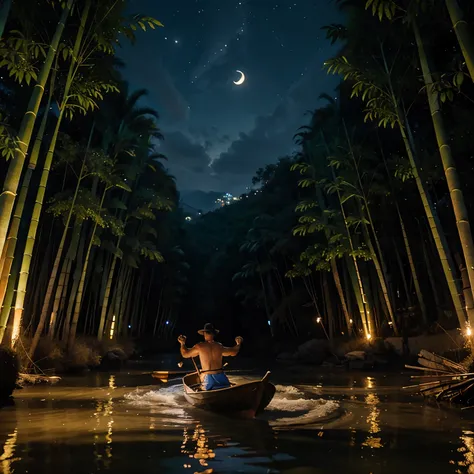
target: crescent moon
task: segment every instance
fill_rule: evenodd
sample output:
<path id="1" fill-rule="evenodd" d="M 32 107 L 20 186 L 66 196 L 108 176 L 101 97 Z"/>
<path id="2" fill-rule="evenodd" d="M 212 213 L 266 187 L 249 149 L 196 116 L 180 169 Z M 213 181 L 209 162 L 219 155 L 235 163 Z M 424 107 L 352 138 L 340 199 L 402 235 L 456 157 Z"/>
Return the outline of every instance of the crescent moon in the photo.
<path id="1" fill-rule="evenodd" d="M 246 78 L 244 73 L 242 71 L 238 70 L 236 70 L 241 76 L 237 81 L 233 81 L 233 82 L 235 85 L 239 85 L 243 84 Z"/>

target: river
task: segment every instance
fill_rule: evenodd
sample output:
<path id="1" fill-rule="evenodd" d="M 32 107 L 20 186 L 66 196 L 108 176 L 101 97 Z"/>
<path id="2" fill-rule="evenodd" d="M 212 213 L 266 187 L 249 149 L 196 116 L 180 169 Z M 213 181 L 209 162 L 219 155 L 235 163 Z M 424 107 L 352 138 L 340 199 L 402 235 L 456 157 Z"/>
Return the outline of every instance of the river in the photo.
<path id="1" fill-rule="evenodd" d="M 298 372 L 294 370 L 275 374 L 273 380 L 277 385 L 277 394 L 262 419 L 240 422 L 186 406 L 179 379 L 164 384 L 136 371 L 113 374 L 92 373 L 82 377 L 67 377 L 55 386 L 35 385 L 16 392 L 14 405 L 0 409 L 0 474 L 93 473 L 108 471 L 112 473 L 253 473 L 278 474 L 347 473 L 474 473 L 474 411 L 439 407 L 398 388 L 408 383 L 409 375 L 353 373 L 340 370 L 335 373 L 307 368 Z"/>

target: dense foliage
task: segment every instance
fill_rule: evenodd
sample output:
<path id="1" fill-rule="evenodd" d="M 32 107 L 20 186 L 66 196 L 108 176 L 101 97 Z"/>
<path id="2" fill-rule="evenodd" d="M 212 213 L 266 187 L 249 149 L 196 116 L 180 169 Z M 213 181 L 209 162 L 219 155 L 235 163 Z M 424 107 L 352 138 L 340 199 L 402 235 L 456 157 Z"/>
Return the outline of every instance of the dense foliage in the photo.
<path id="1" fill-rule="evenodd" d="M 138 30 L 148 31 L 164 26 L 158 20 L 142 15 L 128 15 L 126 1 L 99 2 L 70 0 L 66 2 L 50 2 L 45 9 L 32 1 L 31 7 L 37 15 L 34 22 L 15 1 L 8 15 L 7 27 L 0 46 L 3 71 L 1 101 L 3 123 L 1 127 L 3 191 L 0 197 L 1 300 L 0 339 L 34 358 L 39 344 L 45 341 L 59 341 L 59 350 L 71 354 L 74 350 L 77 334 L 86 335 L 100 341 L 152 333 L 167 334 L 162 325 L 173 328 L 178 304 L 176 280 L 185 281 L 185 256 L 176 244 L 182 221 L 178 208 L 178 195 L 174 179 L 163 166 L 164 157 L 154 150 L 162 136 L 157 125 L 158 112 L 142 105 L 146 90 L 130 91 L 119 73 L 120 63 L 114 56 L 120 41 L 133 41 Z M 154 287 L 162 287 L 158 296 Z"/>
<path id="2" fill-rule="evenodd" d="M 188 254 L 204 279 L 194 276 L 187 309 L 248 330 L 254 328 L 258 338 L 265 332 L 277 338 L 308 339 L 312 334 L 330 338 L 361 334 L 370 340 L 376 336 L 417 333 L 460 327 L 468 334 L 474 321 L 472 287 L 473 244 L 469 222 L 473 217 L 473 126 L 472 122 L 474 89 L 469 66 L 474 43 L 465 30 L 453 32 L 453 5 L 473 24 L 474 8 L 469 2 L 399 0 L 338 1 L 347 23 L 324 27 L 329 41 L 341 44 L 340 54 L 324 63 L 328 73 L 342 76 L 336 97 L 321 95 L 321 104 L 311 115 L 309 123 L 294 134 L 300 151 L 258 171 L 254 183 L 261 187 L 237 203 L 201 217 L 194 225 Z"/>
<path id="3" fill-rule="evenodd" d="M 327 73 L 341 76 L 337 94 L 325 95 L 302 128 L 294 131 L 297 154 L 275 158 L 276 163 L 256 171 L 253 191 L 235 203 L 185 222 L 174 179 L 162 164 L 166 158 L 155 151 L 161 138 L 157 111 L 143 106 L 144 90 L 131 91 L 120 75 L 120 63 L 114 55 L 121 41 L 133 41 L 137 31 L 163 27 L 158 20 L 142 15 L 127 15 L 127 1 L 51 0 L 41 9 L 36 2 L 5 2 L 0 11 L 0 67 L 2 72 L 0 132 L 0 253 L 0 340 L 34 359 L 45 341 L 70 356 L 78 346 L 76 335 L 88 336 L 101 344 L 125 337 L 168 341 L 176 328 L 193 331 L 209 319 L 222 328 L 225 336 L 239 332 L 265 350 L 271 341 L 362 336 L 366 339 L 459 327 L 469 334 L 474 323 L 474 249 L 470 221 L 473 217 L 473 181 L 474 43 L 470 28 L 474 19 L 473 2 L 458 0 L 338 0 L 347 22 L 325 27 L 328 41 L 340 44 L 340 54 L 324 63 Z"/>

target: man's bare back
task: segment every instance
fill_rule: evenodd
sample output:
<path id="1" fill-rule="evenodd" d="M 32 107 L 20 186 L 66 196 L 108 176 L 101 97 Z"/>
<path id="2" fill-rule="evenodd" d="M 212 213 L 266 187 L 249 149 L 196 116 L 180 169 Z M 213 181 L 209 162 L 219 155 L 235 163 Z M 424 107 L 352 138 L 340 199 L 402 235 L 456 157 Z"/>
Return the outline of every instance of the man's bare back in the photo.
<path id="1" fill-rule="evenodd" d="M 223 365 L 222 358 L 229 356 L 236 356 L 239 352 L 241 344 L 243 340 L 240 336 L 235 338 L 236 344 L 234 347 L 226 347 L 214 340 L 214 334 L 206 332 L 204 334 L 205 341 L 197 344 L 189 349 L 185 346 L 186 338 L 184 335 L 179 336 L 178 341 L 180 344 L 180 350 L 182 357 L 187 358 L 195 357 L 199 356 L 201 367 L 201 378 L 203 379 L 207 374 L 211 375 L 223 372 Z"/>
<path id="2" fill-rule="evenodd" d="M 193 347 L 197 349 L 200 360 L 202 371 L 210 374 L 222 371 L 223 363 L 222 358 L 226 356 L 233 356 L 237 355 L 239 349 L 225 347 L 221 344 L 215 341 L 210 341 L 208 342 L 202 342 Z"/>

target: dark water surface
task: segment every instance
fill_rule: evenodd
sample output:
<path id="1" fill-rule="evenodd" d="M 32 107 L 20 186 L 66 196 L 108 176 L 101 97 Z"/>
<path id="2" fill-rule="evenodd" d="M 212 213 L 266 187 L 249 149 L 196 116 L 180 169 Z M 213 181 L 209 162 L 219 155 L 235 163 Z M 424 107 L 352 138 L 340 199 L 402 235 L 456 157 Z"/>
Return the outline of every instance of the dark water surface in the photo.
<path id="1" fill-rule="evenodd" d="M 295 474 L 318 473 L 474 473 L 474 411 L 440 408 L 398 388 L 408 384 L 408 376 L 393 375 L 316 372 L 312 369 L 277 374 L 273 377 L 278 389 L 277 395 L 263 418 L 254 422 L 229 419 L 191 408 L 186 405 L 179 380 L 161 384 L 140 373 L 91 374 L 86 377 L 65 378 L 57 386 L 33 386 L 16 392 L 15 405 L 0 410 L 0 473 L 10 474 L 37 473 L 94 473 L 107 471 L 113 473 L 275 473 Z"/>

